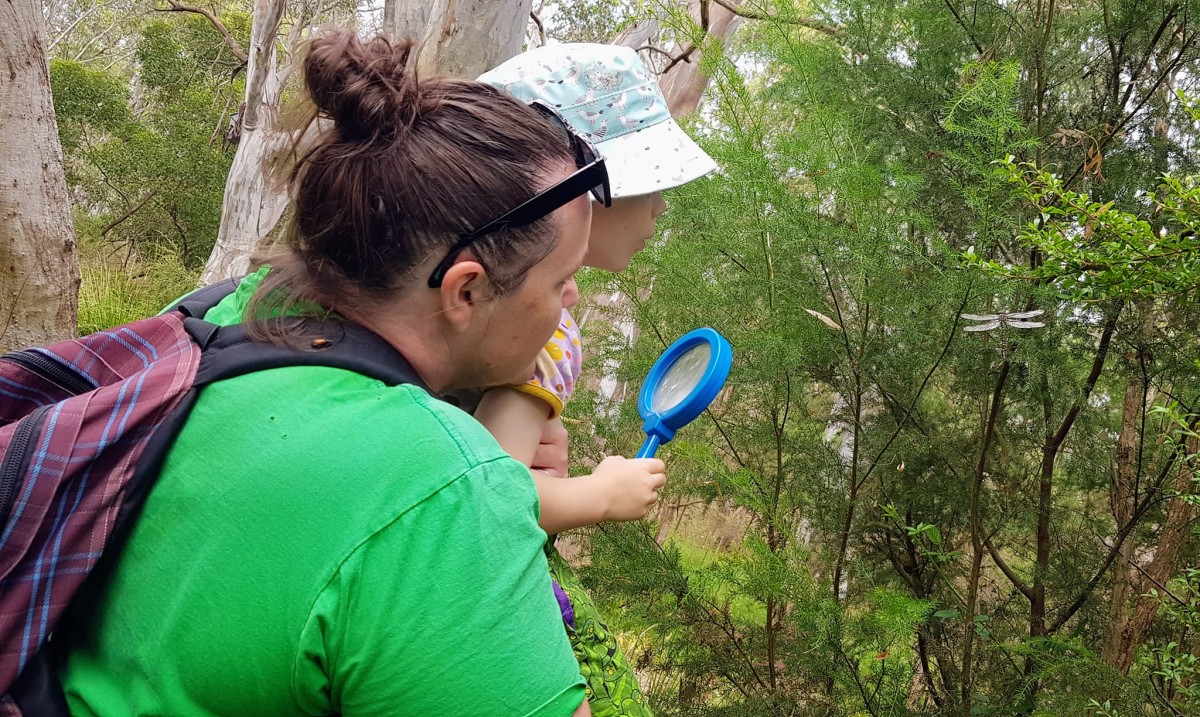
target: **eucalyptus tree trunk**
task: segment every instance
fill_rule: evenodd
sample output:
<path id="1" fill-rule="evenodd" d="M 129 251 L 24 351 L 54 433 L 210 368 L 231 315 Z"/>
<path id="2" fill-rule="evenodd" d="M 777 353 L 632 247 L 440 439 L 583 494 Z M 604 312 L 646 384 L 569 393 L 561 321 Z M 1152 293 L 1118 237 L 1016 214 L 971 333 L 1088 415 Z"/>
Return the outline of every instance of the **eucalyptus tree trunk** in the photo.
<path id="1" fill-rule="evenodd" d="M 276 46 L 281 44 L 288 53 L 299 34 L 281 41 L 278 36 L 285 0 L 256 0 L 253 20 L 252 45 L 248 54 L 247 85 L 242 135 L 226 186 L 220 232 L 201 279 L 205 284 L 248 271 L 251 255 L 277 224 L 287 205 L 286 182 L 280 170 L 284 163 L 280 161 L 290 149 L 295 138 L 277 128 L 281 91 L 291 70 L 290 57 L 276 58 Z M 519 52 L 533 0 L 386 0 L 381 31 L 390 38 L 415 37 L 421 42 L 417 71 L 423 74 L 445 73 L 474 77 Z"/>
<path id="2" fill-rule="evenodd" d="M 41 4 L 30 0 L 10 0 L 0 5 L 0 67 L 4 68 L 0 81 L 0 277 L 0 351 L 69 338 L 76 333 L 79 274 L 75 256 L 75 239 L 51 92 L 45 44 L 45 29 Z"/>
<path id="3" fill-rule="evenodd" d="M 277 129 L 283 81 L 277 59 L 277 40 L 286 4 L 286 0 L 255 0 L 252 22 L 251 41 L 247 54 L 247 76 L 244 107 L 240 113 L 241 135 L 225 186 L 222 215 L 218 237 L 201 278 L 205 284 L 247 272 L 251 255 L 259 243 L 275 226 L 287 205 L 286 187 L 270 173 L 270 166 L 290 142 L 290 135 Z"/>
<path id="4" fill-rule="evenodd" d="M 392 0 L 386 2 L 403 2 L 408 8 L 406 25 L 399 30 L 420 39 L 421 48 L 417 70 L 423 74 L 447 74 L 474 78 L 519 53 L 530 18 L 532 0 Z"/>

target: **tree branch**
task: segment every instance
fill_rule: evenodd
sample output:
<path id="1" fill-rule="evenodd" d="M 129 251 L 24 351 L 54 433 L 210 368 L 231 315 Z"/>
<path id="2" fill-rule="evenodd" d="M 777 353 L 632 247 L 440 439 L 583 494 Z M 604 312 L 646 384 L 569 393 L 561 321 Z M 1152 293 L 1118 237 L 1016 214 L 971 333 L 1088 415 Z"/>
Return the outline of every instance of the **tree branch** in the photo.
<path id="1" fill-rule="evenodd" d="M 664 75 L 677 64 L 684 61 L 690 62 L 690 56 L 697 50 L 697 45 L 691 44 L 679 55 L 671 58 L 661 71 L 659 75 Z"/>
<path id="2" fill-rule="evenodd" d="M 1116 326 L 1117 320 L 1124 306 L 1123 302 L 1118 301 L 1111 315 L 1106 322 L 1091 370 L 1086 380 L 1082 396 L 1075 401 L 1056 433 L 1051 437 L 1050 446 L 1056 451 L 1061 446 L 1072 426 L 1083 404 L 1087 402 L 1095 386 L 1102 371 Z"/>
<path id="3" fill-rule="evenodd" d="M 231 52 L 244 64 L 248 62 L 248 55 L 241 48 L 237 41 L 219 19 L 210 11 L 204 8 L 184 5 L 174 0 L 167 0 L 169 7 L 163 8 L 154 8 L 158 12 L 184 12 L 198 14 L 207 18 L 214 27 L 222 36 Z"/>
<path id="4" fill-rule="evenodd" d="M 158 190 L 152 190 L 139 202 L 134 206 L 126 210 L 124 213 L 108 224 L 101 230 L 100 236 L 104 236 L 114 228 L 132 216 L 140 210 L 153 198 L 158 194 Z"/>
<path id="5" fill-rule="evenodd" d="M 817 31 L 833 37 L 839 37 L 842 31 L 840 27 L 822 22 L 814 18 L 796 17 L 786 17 L 742 9 L 728 0 L 711 0 L 717 4 L 736 15 L 743 18 L 758 20 L 769 20 L 803 27 Z"/>
<path id="6" fill-rule="evenodd" d="M 1117 557 L 1123 543 L 1156 501 L 1153 495 L 1165 482 L 1176 462 L 1186 450 L 1186 442 L 1180 442 L 1164 464 L 1155 483 L 1155 487 L 1146 491 L 1146 498 L 1135 510 L 1127 524 L 1119 530 L 1106 557 L 1077 597 L 1063 612 L 1061 616 L 1051 625 L 1049 633 L 1052 634 L 1061 628 L 1084 604 Z M 1189 423 L 1189 430 L 1195 430 L 1200 424 L 1200 415 Z"/>
<path id="7" fill-rule="evenodd" d="M 540 40 L 542 45 L 545 45 L 547 40 L 546 30 L 542 21 L 537 13 L 531 10 L 530 17 L 538 29 Z"/>
<path id="8" fill-rule="evenodd" d="M 1018 591 L 1022 593 L 1026 598 L 1032 600 L 1033 592 L 1031 587 L 1017 576 L 1011 568 L 1001 557 L 998 552 L 994 547 L 990 538 L 985 538 L 984 543 L 992 560 Z"/>
<path id="9" fill-rule="evenodd" d="M 954 320 L 946 341 L 938 358 L 930 368 L 916 392 L 904 417 L 898 424 L 892 434 L 871 463 L 862 479 L 864 483 L 870 476 L 894 441 L 898 436 L 904 427 L 906 422 L 911 419 L 911 415 L 930 380 L 946 356 L 955 338 L 960 319 L 960 314 L 965 308 L 970 298 L 973 283 L 968 286 L 963 300 L 955 314 Z M 832 296 L 832 285 L 828 284 L 830 289 Z M 840 320 L 841 316 L 839 307 L 838 314 Z M 826 278 L 828 283 L 828 274 L 826 271 Z M 837 306 L 836 298 L 834 298 L 835 306 Z"/>
<path id="10" fill-rule="evenodd" d="M 944 0 L 945 4 L 951 12 L 957 24 L 962 28 L 980 56 L 983 56 L 985 53 L 984 49 L 976 39 L 950 0 Z"/>
<path id="11" fill-rule="evenodd" d="M 651 44 L 647 44 L 636 48 L 636 52 L 648 51 L 655 52 L 664 56 L 673 61 L 674 56 L 666 50 Z"/>

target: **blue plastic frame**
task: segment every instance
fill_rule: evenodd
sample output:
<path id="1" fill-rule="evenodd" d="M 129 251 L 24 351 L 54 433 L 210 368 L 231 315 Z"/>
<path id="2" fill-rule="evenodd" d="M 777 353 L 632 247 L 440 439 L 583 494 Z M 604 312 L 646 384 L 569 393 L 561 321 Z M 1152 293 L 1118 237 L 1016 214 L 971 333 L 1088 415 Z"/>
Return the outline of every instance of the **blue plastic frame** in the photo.
<path id="1" fill-rule="evenodd" d="M 653 456 L 659 445 L 670 441 L 678 429 L 689 423 L 701 414 L 721 390 L 729 374 L 732 364 L 732 347 L 728 340 L 712 328 L 704 327 L 694 330 L 682 336 L 663 352 L 653 365 L 642 385 L 638 400 L 638 410 L 644 421 L 642 428 L 647 435 L 647 440 L 637 454 L 639 458 Z M 666 372 L 684 353 L 701 343 L 707 343 L 710 348 L 709 362 L 701 379 L 689 396 L 672 408 L 660 413 L 652 409 L 653 394 Z"/>

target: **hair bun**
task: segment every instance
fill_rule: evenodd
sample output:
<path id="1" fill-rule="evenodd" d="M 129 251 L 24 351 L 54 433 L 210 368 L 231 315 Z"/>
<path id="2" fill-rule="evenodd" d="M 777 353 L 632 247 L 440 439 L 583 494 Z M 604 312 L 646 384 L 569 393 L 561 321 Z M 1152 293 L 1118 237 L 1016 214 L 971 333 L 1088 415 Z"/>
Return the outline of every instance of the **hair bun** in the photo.
<path id="1" fill-rule="evenodd" d="M 303 63 L 304 81 L 319 112 L 331 118 L 343 137 L 357 140 L 394 139 L 402 130 L 410 127 L 420 114 L 420 95 L 415 69 L 409 68 L 414 42 L 408 39 L 393 43 L 380 36 L 363 43 L 351 29 L 324 31 L 311 40 Z"/>

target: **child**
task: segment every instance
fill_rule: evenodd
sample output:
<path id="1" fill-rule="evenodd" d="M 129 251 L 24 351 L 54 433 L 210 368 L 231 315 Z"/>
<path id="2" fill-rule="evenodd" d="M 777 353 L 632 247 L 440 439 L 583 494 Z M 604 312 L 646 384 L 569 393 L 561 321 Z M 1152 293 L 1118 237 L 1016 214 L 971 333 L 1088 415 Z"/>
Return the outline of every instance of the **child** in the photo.
<path id="1" fill-rule="evenodd" d="M 627 47 L 591 44 L 562 44 L 541 47 L 518 56 L 478 78 L 528 101 L 538 100 L 555 108 L 576 133 L 591 141 L 608 166 L 613 202 L 609 209 L 595 203 L 586 265 L 611 271 L 622 271 L 655 233 L 655 220 L 667 209 L 660 192 L 699 178 L 717 167 L 671 118 L 655 78 L 644 67 L 636 52 Z M 534 470 L 541 507 L 539 523 L 549 534 L 611 520 L 636 520 L 644 517 L 665 481 L 661 460 L 608 457 L 588 476 L 565 479 Z M 539 359 L 537 377 L 526 385 L 493 389 L 484 395 L 474 415 L 510 454 L 529 465 L 546 421 L 556 417 L 573 390 L 581 359 L 577 326 L 565 310 L 560 328 Z M 593 717 L 642 717 L 650 714 L 632 670 L 590 599 L 551 543 L 546 548 L 569 636 L 586 682 Z"/>

